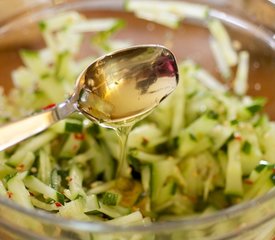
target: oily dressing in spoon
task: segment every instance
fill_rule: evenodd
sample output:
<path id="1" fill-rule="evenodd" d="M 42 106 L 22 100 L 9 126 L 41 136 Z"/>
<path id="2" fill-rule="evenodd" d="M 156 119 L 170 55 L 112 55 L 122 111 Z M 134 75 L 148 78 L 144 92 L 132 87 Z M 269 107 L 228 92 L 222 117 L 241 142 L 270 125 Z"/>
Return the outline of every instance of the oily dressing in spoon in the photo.
<path id="1" fill-rule="evenodd" d="M 78 80 L 82 83 L 82 89 L 79 93 L 78 99 L 78 109 L 87 117 L 104 127 L 111 128 L 115 130 L 120 140 L 120 156 L 117 176 L 122 176 L 127 177 L 131 174 L 126 159 L 126 155 L 127 149 L 126 145 L 128 136 L 134 124 L 145 117 L 164 99 L 176 88 L 178 81 L 178 71 L 175 59 L 172 53 L 166 48 L 156 46 L 152 47 L 148 46 L 140 47 L 138 48 L 131 48 L 131 51 L 121 53 L 123 54 L 116 53 L 116 58 L 112 60 L 112 56 L 106 56 L 96 64 L 87 69 L 85 74 L 82 75 L 86 77 Z"/>

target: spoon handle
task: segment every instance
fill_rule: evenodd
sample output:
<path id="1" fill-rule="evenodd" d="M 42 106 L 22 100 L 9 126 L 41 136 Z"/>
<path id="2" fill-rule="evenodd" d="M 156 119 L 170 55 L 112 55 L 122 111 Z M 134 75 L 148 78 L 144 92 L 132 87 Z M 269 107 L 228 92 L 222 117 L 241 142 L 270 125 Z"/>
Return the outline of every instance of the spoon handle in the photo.
<path id="1" fill-rule="evenodd" d="M 58 121 L 63 119 L 72 113 L 76 111 L 73 105 L 68 101 L 60 104 L 52 108 L 48 109 L 36 114 L 22 119 L 2 126 L 0 126 L 0 151 L 1 151 L 22 141 L 46 129 Z"/>

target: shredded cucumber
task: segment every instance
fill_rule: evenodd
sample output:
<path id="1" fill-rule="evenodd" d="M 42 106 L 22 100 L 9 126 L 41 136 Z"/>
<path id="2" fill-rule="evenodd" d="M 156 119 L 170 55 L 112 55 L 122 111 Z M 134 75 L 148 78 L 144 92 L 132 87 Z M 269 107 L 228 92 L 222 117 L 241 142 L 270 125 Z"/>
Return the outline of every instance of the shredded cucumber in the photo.
<path id="1" fill-rule="evenodd" d="M 178 1 L 164 2 L 149 1 L 127 0 L 125 6 L 128 11 L 132 11 L 136 13 L 138 13 L 142 11 L 149 11 L 155 13 L 160 13 L 159 15 L 159 19 L 163 18 L 163 23 L 165 19 L 166 18 L 161 16 L 162 13 L 172 13 L 180 19 L 182 19 L 185 17 L 191 17 L 195 18 L 202 19 L 206 18 L 208 16 L 208 12 L 209 10 L 207 6 L 203 5 L 183 2 Z M 167 20 L 165 21 L 169 21 L 169 17 Z"/>
<path id="2" fill-rule="evenodd" d="M 29 191 L 26 188 L 26 187 L 21 178 L 22 177 L 17 174 L 15 176 L 8 180 L 7 184 L 8 190 L 11 194 L 10 196 L 15 202 L 24 207 L 29 208 L 34 208 L 31 202 L 30 195 Z"/>
<path id="3" fill-rule="evenodd" d="M 210 45 L 219 70 L 221 79 L 234 79 L 232 91 L 209 72 L 190 60 L 179 63 L 180 83 L 175 92 L 164 101 L 160 105 L 152 114 L 135 126 L 129 136 L 127 160 L 131 169 L 131 175 L 127 178 L 115 178 L 118 162 L 119 142 L 115 133 L 109 129 L 104 129 L 87 120 L 81 115 L 75 115 L 56 124 L 44 132 L 1 153 L 0 158 L 0 195 L 6 197 L 25 207 L 33 209 L 37 208 L 67 218 L 89 221 L 103 221 L 109 224 L 121 225 L 148 224 L 155 221 L 201 214 L 210 214 L 238 202 L 247 201 L 271 190 L 274 186 L 275 140 L 275 123 L 261 112 L 265 103 L 263 99 L 246 96 L 249 82 L 249 54 L 246 50 L 236 51 L 226 29 L 220 21 L 211 19 L 208 15 L 209 7 L 177 1 L 165 2 L 128 0 L 125 9 L 133 12 L 139 17 L 175 28 L 184 17 L 193 17 L 206 21 L 211 36 Z M 39 23 L 47 47 L 41 50 L 22 50 L 20 54 L 24 65 L 14 71 L 12 75 L 15 87 L 7 97 L 1 90 L 0 101 L 0 109 L 5 113 L 0 119 L 2 123 L 43 107 L 61 100 L 71 91 L 75 77 L 96 55 L 76 62 L 75 58 L 80 49 L 83 38 L 83 33 L 96 32 L 90 43 L 97 44 L 104 50 L 112 48 L 111 35 L 123 27 L 121 19 L 87 19 L 75 12 L 70 12 Z M 237 73 L 233 71 L 232 66 L 237 67 Z M 10 98 L 16 96 L 15 100 L 11 103 Z M 29 99 L 24 100 L 28 93 Z M 94 238 L 101 239 L 101 235 Z"/>

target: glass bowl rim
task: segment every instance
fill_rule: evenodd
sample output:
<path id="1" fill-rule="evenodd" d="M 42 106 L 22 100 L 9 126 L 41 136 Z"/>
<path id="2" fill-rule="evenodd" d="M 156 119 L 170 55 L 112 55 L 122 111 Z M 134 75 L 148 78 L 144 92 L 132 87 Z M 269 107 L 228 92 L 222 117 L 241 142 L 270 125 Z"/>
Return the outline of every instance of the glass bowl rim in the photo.
<path id="1" fill-rule="evenodd" d="M 64 218 L 47 212 L 39 209 L 31 209 L 25 208 L 6 198 L 0 197 L 0 205 L 4 206 L 11 209 L 12 211 L 16 210 L 18 213 L 41 220 L 41 222 L 51 225 L 52 224 L 63 227 L 82 231 L 82 230 L 93 233 L 105 233 L 128 232 L 126 233 L 135 232 L 146 232 L 157 231 L 162 230 L 169 231 L 180 228 L 183 230 L 185 228 L 197 226 L 214 222 L 214 223 L 240 215 L 250 210 L 275 198 L 275 189 L 272 189 L 271 191 L 262 196 L 258 198 L 253 199 L 249 201 L 234 205 L 228 208 L 222 209 L 215 213 L 207 215 L 201 216 L 194 216 L 186 217 L 177 220 L 154 222 L 144 225 L 121 226 L 108 224 L 104 222 L 88 221 L 84 221 Z M 271 218 L 275 217 L 275 212 L 270 215 L 265 216 L 261 220 L 261 222 L 265 222 Z M 251 226 L 246 226 L 243 228 L 237 231 L 244 231 L 251 228 Z"/>
<path id="2" fill-rule="evenodd" d="M 6 207 L 39 220 L 48 224 L 53 224 L 67 228 L 94 233 L 136 232 L 143 232 L 163 230 L 168 231 L 173 229 L 200 225 L 208 223 L 212 221 L 217 221 L 239 215 L 261 204 L 263 204 L 275 198 L 275 188 L 261 197 L 226 208 L 215 213 L 203 216 L 195 216 L 185 217 L 181 219 L 171 221 L 155 222 L 145 225 L 121 226 L 113 225 L 100 222 L 84 221 L 63 218 L 38 209 L 27 209 L 3 197 L 0 197 L 0 204 Z M 117 0 L 115 5 L 112 0 L 94 0 L 96 1 L 78 0 L 80 1 L 66 2 L 60 4 L 51 6 L 47 8 L 32 12 L 26 12 L 14 18 L 0 27 L 0 41 L 3 36 L 10 31 L 11 31 L 23 22 L 31 23 L 36 22 L 46 17 L 51 14 L 71 10 L 78 10 L 99 9 L 103 7 L 106 10 L 123 10 L 124 0 Z M 209 16 L 220 20 L 227 24 L 238 22 L 237 26 L 243 30 L 256 32 L 261 38 L 271 49 L 275 51 L 275 34 L 263 27 L 259 28 L 254 24 L 238 17 L 213 8 L 210 7 Z M 272 216 L 268 216 L 268 219 L 261 219 L 262 223 L 275 215 L 275 212 Z M 237 231 L 243 231 L 252 226 L 247 226 Z M 184 21 L 195 21 L 192 19 L 187 19 Z"/>

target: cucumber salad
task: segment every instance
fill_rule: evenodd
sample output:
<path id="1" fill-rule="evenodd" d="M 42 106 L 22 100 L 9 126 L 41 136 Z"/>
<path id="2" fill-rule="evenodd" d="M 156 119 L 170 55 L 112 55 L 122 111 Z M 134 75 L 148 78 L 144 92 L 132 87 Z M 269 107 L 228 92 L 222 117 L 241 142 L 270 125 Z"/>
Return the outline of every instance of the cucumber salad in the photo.
<path id="1" fill-rule="evenodd" d="M 117 224 L 131 225 L 183 218 L 189 216 L 215 212 L 260 196 L 271 190 L 275 183 L 275 125 L 262 110 L 266 102 L 264 98 L 247 97 L 249 64 L 249 53 L 244 50 L 237 50 L 224 25 L 219 21 L 208 17 L 209 8 L 205 6 L 180 2 L 162 2 L 130 0 L 126 2 L 125 9 L 144 19 L 164 25 L 169 28 L 177 28 L 185 17 L 190 17 L 205 21 L 210 34 L 209 45 L 220 74 L 220 81 L 193 61 L 186 59 L 179 63 L 180 81 L 176 91 L 164 101 L 146 118 L 135 125 L 130 134 L 127 145 L 127 160 L 131 173 L 130 177 L 115 177 L 119 159 L 119 139 L 113 130 L 100 127 L 79 114 L 75 114 L 37 135 L 0 153 L 0 194 L 2 198 L 7 198 L 28 209 L 37 209 L 66 218 L 88 221 L 101 221 Z M 44 48 L 37 50 L 21 49 L 20 54 L 23 64 L 12 72 L 13 88 L 7 94 L 0 88 L 0 122 L 3 124 L 42 109 L 47 109 L 62 101 L 73 89 L 77 75 L 98 55 L 79 59 L 79 53 L 87 33 L 93 33 L 87 44 L 103 53 L 130 45 L 128 41 L 119 41 L 112 38 L 126 23 L 121 19 L 110 18 L 88 19 L 76 12 L 70 11 L 39 22 L 39 28 L 45 44 Z M 228 79 L 233 79 L 229 89 Z"/>

